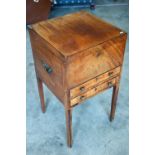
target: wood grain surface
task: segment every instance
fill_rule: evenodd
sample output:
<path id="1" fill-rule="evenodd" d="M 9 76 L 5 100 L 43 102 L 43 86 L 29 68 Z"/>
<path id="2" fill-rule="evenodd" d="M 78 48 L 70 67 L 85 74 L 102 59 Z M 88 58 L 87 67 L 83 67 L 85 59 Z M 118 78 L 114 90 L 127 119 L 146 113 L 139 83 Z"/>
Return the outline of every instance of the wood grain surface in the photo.
<path id="1" fill-rule="evenodd" d="M 120 37 L 114 38 L 104 43 L 88 49 L 82 52 L 80 52 L 69 57 L 67 63 L 68 63 L 67 76 L 67 82 L 69 89 L 78 85 L 99 75 L 109 71 L 121 65 L 122 65 L 124 55 L 124 51 L 126 39 L 126 36 L 122 36 Z"/>
<path id="2" fill-rule="evenodd" d="M 59 17 L 41 22 L 32 25 L 32 28 L 42 37 L 53 46 L 61 53 L 66 57 L 88 48 L 92 47 L 118 36 L 120 36 L 120 32 L 124 31 L 100 19 L 89 13 L 84 11 L 81 11 L 76 13 L 66 15 L 62 17 Z"/>

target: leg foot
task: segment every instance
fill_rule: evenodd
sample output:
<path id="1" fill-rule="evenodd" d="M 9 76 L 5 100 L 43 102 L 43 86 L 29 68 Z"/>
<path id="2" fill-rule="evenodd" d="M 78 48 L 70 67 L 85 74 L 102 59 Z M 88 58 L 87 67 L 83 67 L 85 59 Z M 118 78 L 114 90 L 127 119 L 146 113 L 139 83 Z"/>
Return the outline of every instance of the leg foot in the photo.
<path id="1" fill-rule="evenodd" d="M 113 91 L 112 100 L 111 107 L 110 120 L 111 121 L 114 119 L 116 107 L 117 98 L 119 89 L 119 84 L 117 84 L 113 87 Z"/>
<path id="2" fill-rule="evenodd" d="M 72 113 L 71 108 L 70 110 L 66 110 L 66 123 L 67 137 L 67 143 L 68 147 L 70 147 L 71 149 L 72 145 Z"/>
<path id="3" fill-rule="evenodd" d="M 41 79 L 37 77 L 38 88 L 40 99 L 42 112 L 45 113 L 46 108 L 44 100 L 43 86 Z"/>

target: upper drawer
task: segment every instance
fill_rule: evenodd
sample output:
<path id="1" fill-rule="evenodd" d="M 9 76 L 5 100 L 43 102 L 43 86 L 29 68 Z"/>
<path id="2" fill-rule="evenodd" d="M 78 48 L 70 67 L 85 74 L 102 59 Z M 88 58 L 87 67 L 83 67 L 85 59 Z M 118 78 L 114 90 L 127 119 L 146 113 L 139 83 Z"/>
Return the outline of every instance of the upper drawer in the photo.
<path id="1" fill-rule="evenodd" d="M 91 80 L 88 81 L 70 90 L 70 98 L 73 98 L 77 96 L 82 93 L 83 93 L 89 89 L 94 87 L 95 86 L 99 83 L 104 81 L 115 76 L 120 73 L 121 67 L 118 67 L 110 71 L 96 77 Z"/>

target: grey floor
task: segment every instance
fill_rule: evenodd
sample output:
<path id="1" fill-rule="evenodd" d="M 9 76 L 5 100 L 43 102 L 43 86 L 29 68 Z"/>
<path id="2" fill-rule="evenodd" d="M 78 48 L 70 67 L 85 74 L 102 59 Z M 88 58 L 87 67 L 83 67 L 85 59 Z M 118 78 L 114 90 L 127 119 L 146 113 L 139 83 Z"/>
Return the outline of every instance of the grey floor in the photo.
<path id="1" fill-rule="evenodd" d="M 129 155 L 129 135 L 128 131 L 129 125 L 128 126 L 129 112 L 129 99 L 128 95 L 129 91 L 129 71 L 128 67 L 129 63 L 128 59 L 129 57 L 128 41 L 126 46 L 123 70 L 119 94 L 117 107 L 115 119 L 111 124 L 108 119 L 109 115 L 112 90 L 108 90 L 86 101 L 82 104 L 73 109 L 73 145 L 72 149 L 67 148 L 66 143 L 65 116 L 64 110 L 62 105 L 56 97 L 45 87 L 44 88 L 45 95 L 46 99 L 45 99 L 47 106 L 47 110 L 45 114 L 41 112 L 36 80 L 35 76 L 34 67 L 30 42 L 28 31 L 27 32 L 27 50 L 26 48 L 27 54 L 26 56 L 27 60 L 27 118 L 27 155 Z M 128 5 L 125 6 L 118 6 L 104 7 L 98 6 L 95 11 L 90 11 L 89 8 L 81 8 L 90 12 L 123 29 L 128 33 Z M 80 10 L 79 8 L 55 8 L 48 18 L 51 18 Z"/>

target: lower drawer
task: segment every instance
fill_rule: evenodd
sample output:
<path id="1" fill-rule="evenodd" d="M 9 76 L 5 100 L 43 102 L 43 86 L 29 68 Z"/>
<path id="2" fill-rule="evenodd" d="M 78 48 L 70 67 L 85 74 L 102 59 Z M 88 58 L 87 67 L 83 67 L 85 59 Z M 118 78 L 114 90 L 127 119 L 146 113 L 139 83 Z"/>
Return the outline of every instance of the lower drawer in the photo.
<path id="1" fill-rule="evenodd" d="M 115 85 L 115 84 L 118 80 L 118 77 L 114 78 L 110 80 L 109 80 L 106 82 L 102 83 L 99 85 L 80 95 L 72 99 L 71 98 L 70 105 L 73 106 L 74 106 L 79 103 L 89 98 L 90 97 L 91 97 L 104 90 L 108 88 L 110 88 Z"/>

